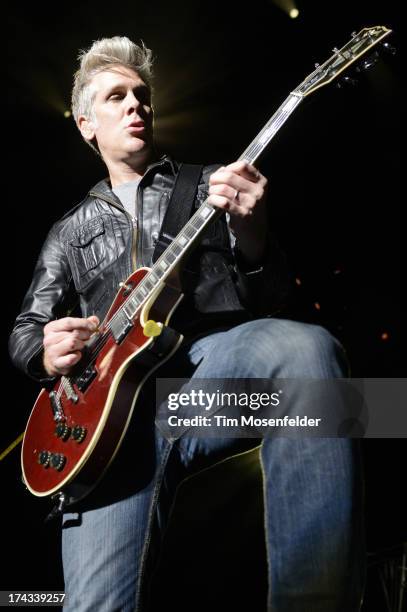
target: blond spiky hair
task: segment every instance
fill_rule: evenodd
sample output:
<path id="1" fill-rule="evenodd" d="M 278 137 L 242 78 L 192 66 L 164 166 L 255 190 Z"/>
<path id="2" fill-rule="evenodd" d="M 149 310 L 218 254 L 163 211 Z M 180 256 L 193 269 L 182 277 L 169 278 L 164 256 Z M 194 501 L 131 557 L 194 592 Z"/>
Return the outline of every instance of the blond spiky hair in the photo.
<path id="1" fill-rule="evenodd" d="M 93 119 L 93 97 L 94 93 L 90 85 L 92 79 L 96 74 L 113 66 L 121 65 L 136 71 L 151 90 L 153 77 L 152 68 L 152 51 L 141 42 L 141 46 L 135 44 L 129 38 L 122 36 L 96 40 L 88 50 L 81 50 L 78 56 L 80 63 L 79 69 L 75 72 L 71 103 L 73 116 L 77 125 L 79 116 L 83 115 L 89 119 Z M 98 152 L 92 142 L 86 141 L 94 150 Z"/>

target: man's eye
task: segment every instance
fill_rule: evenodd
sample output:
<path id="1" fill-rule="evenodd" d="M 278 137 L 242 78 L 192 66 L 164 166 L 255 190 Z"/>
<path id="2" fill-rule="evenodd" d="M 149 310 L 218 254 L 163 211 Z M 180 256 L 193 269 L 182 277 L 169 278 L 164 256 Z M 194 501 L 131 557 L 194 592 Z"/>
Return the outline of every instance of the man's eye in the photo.
<path id="1" fill-rule="evenodd" d="M 142 100 L 142 104 L 149 106 L 151 106 L 151 97 L 150 93 L 146 93 Z"/>
<path id="2" fill-rule="evenodd" d="M 109 97 L 110 100 L 118 100 L 122 98 L 122 96 L 123 95 L 115 93 L 117 94 L 111 94 Z"/>

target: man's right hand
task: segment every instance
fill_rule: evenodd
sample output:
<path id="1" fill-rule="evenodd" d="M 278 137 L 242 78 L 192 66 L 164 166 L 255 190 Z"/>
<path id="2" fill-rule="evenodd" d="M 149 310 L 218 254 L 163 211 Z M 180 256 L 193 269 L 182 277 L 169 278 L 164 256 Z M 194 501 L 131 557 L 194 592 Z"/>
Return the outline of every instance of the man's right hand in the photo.
<path id="1" fill-rule="evenodd" d="M 87 318 L 81 318 L 67 317 L 52 321 L 45 325 L 44 330 L 44 353 L 43 362 L 45 369 L 50 376 L 67 375 L 73 366 L 78 363 L 82 356 L 82 351 L 85 346 L 86 342 L 97 329 L 99 322 L 99 318 L 93 315 Z"/>

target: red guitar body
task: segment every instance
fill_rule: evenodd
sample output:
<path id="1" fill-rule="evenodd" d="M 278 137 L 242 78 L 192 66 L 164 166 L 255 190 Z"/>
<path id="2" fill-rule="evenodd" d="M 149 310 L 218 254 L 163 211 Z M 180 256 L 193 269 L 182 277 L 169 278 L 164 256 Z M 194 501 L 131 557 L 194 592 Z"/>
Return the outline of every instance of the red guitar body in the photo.
<path id="1" fill-rule="evenodd" d="M 64 493 L 65 503 L 71 503 L 85 496 L 97 483 L 105 472 L 119 448 L 128 427 L 137 398 L 144 383 L 154 370 L 170 357 L 181 344 L 183 337 L 167 326 L 170 316 L 183 296 L 181 292 L 163 283 L 153 297 L 141 306 L 128 333 L 119 344 L 110 333 L 91 365 L 92 372 L 90 381 L 82 392 L 75 382 L 75 376 L 68 375 L 71 393 L 66 393 L 66 380 L 60 379 L 51 391 L 43 389 L 37 398 L 26 428 L 22 449 L 22 467 L 25 484 L 34 495 L 43 496 Z M 99 331 L 103 334 L 112 318 L 127 298 L 129 291 L 133 290 L 149 270 L 143 267 L 132 274 L 117 295 Z M 148 318 L 154 321 L 155 336 L 146 337 L 144 327 Z"/>

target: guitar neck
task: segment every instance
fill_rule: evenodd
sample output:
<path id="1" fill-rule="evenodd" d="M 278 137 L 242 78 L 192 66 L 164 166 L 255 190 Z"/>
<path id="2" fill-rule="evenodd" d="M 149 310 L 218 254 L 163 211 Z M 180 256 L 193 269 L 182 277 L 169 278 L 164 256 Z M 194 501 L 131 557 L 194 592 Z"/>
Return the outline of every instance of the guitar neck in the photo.
<path id="1" fill-rule="evenodd" d="M 352 39 L 340 49 L 335 48 L 332 56 L 321 65 L 316 64 L 316 69 L 295 89 L 289 95 L 238 159 L 245 160 L 251 164 L 255 164 L 266 149 L 273 138 L 304 98 L 320 88 L 330 83 L 339 77 L 347 68 L 351 66 L 392 32 L 382 25 L 369 28 L 365 28 L 358 33 L 352 34 Z M 223 210 L 210 205 L 206 199 L 177 236 L 156 262 L 150 271 L 136 287 L 122 306 L 123 316 L 132 320 L 136 314 L 140 306 L 161 282 L 165 281 L 185 256 L 199 240 L 207 227 L 223 214 Z"/>
<path id="2" fill-rule="evenodd" d="M 195 242 L 199 240 L 207 227 L 224 213 L 222 209 L 212 207 L 206 199 L 197 210 L 172 243 L 155 263 L 152 272 L 161 280 L 165 280 L 172 271 L 179 263 L 187 252 L 193 247 Z M 291 93 L 237 160 L 244 160 L 251 164 L 255 164 L 266 149 L 275 135 L 302 100 L 302 95 Z"/>
<path id="3" fill-rule="evenodd" d="M 155 263 L 151 270 L 143 279 L 130 295 L 122 307 L 125 314 L 129 319 L 133 319 L 141 304 L 154 290 L 159 283 L 165 281 L 185 256 L 199 240 L 207 227 L 223 214 L 223 210 L 210 205 L 207 198 L 200 206 L 191 218 Z M 297 94 L 290 94 L 238 159 L 254 164 L 259 158 L 268 146 L 272 139 L 298 105 L 302 100 L 302 96 Z"/>
<path id="4" fill-rule="evenodd" d="M 295 93 L 291 93 L 268 121 L 256 137 L 250 144 L 239 158 L 239 160 L 245 160 L 251 164 L 255 164 L 266 149 L 270 143 L 272 139 L 303 99 L 302 95 Z"/>
<path id="5" fill-rule="evenodd" d="M 161 280 L 165 279 L 178 264 L 186 253 L 201 236 L 207 226 L 224 213 L 222 209 L 212 207 L 206 199 L 191 218 L 171 244 L 157 261 L 152 270 Z M 297 94 L 290 94 L 284 102 L 273 115 L 237 160 L 245 160 L 251 164 L 255 164 L 266 149 L 275 135 L 302 100 L 302 96 Z"/>

